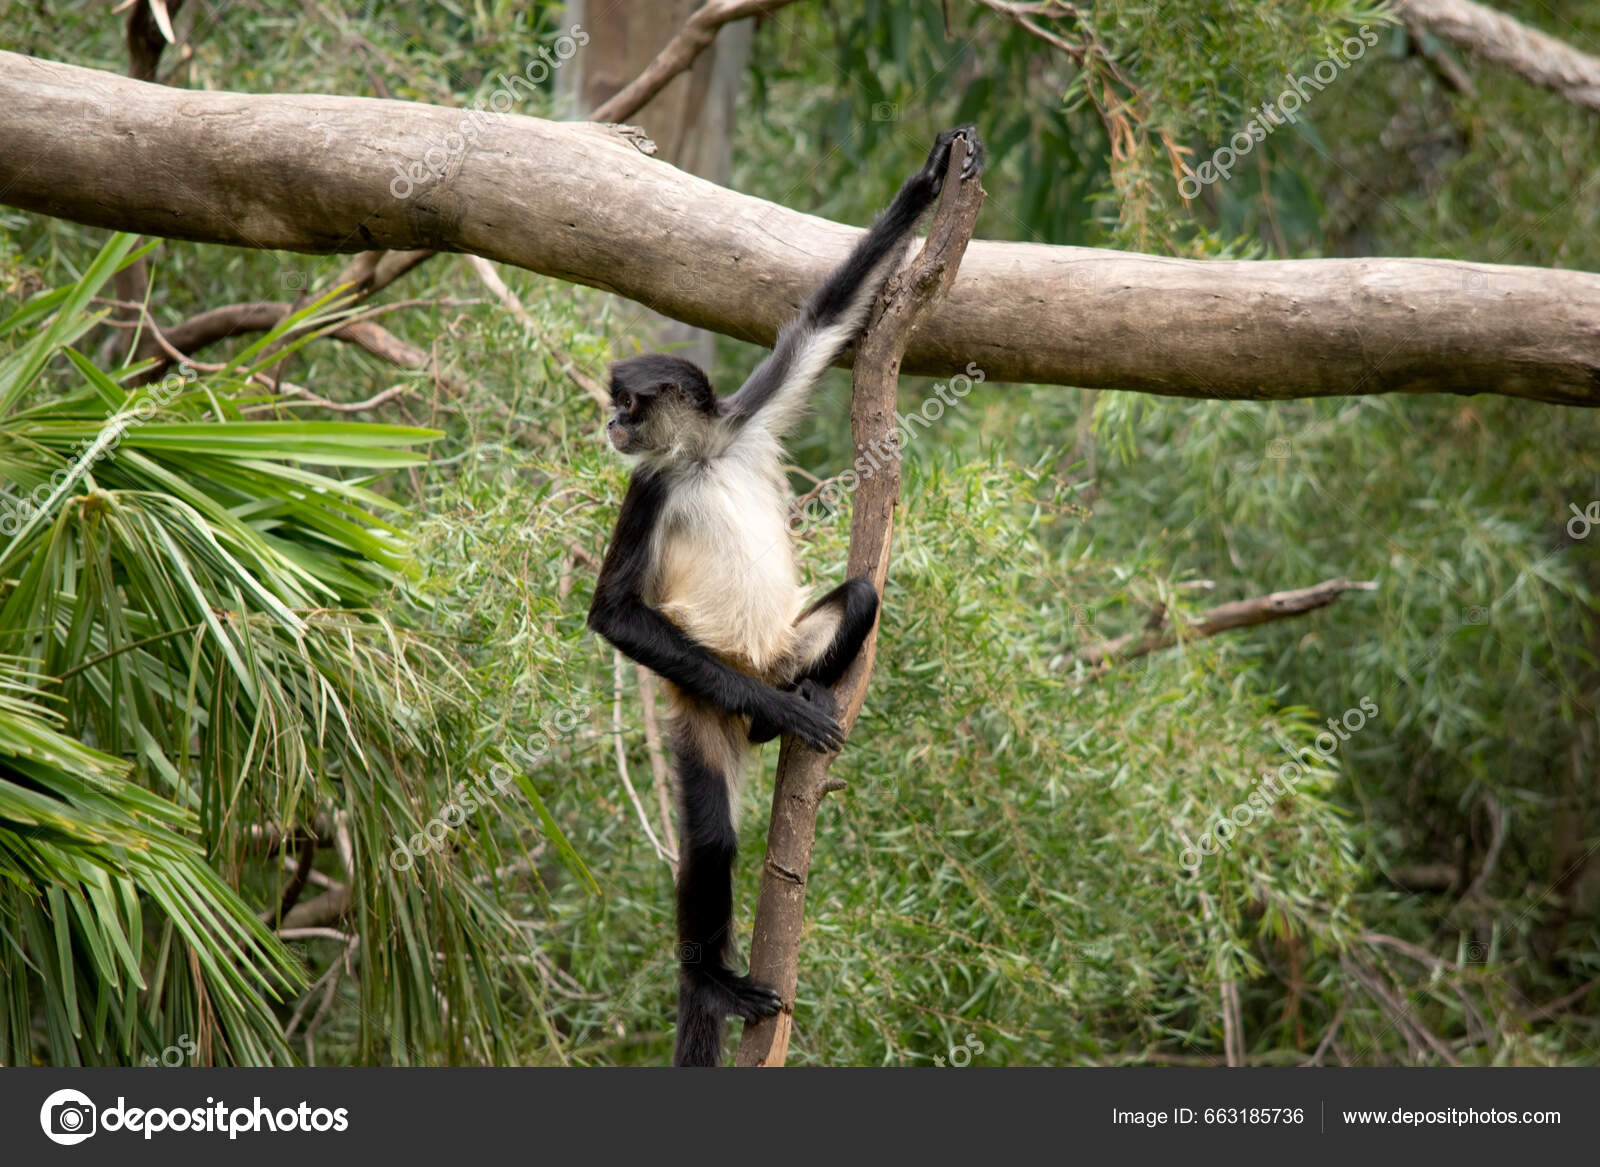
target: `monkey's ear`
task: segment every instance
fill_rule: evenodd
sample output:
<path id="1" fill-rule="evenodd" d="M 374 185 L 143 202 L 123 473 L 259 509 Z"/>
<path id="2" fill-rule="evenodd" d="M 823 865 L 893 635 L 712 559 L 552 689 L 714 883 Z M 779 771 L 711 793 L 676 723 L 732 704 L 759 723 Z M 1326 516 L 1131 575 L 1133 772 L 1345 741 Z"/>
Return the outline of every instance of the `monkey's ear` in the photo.
<path id="1" fill-rule="evenodd" d="M 685 382 L 673 381 L 662 384 L 663 390 L 693 408 L 707 412 L 714 403 L 714 394 L 708 383 Z"/>

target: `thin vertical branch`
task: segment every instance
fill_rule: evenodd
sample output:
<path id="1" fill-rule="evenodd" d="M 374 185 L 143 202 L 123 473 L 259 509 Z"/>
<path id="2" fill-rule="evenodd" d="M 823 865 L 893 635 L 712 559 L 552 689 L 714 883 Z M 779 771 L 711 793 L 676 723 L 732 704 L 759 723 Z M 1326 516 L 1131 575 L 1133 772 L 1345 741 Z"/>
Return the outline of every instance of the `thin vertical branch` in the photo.
<path id="1" fill-rule="evenodd" d="M 671 779 L 662 744 L 657 714 L 655 680 L 654 675 L 644 665 L 637 665 L 637 669 L 647 750 L 652 769 L 652 773 L 663 838 L 669 850 L 675 857 L 680 849 L 673 821 L 671 802 Z M 675 858 L 672 862 L 674 878 L 677 873 L 677 863 Z"/>
<path id="2" fill-rule="evenodd" d="M 889 448 L 892 455 L 870 476 L 864 476 L 853 498 L 848 574 L 871 577 L 880 597 L 887 579 L 894 509 L 899 497 L 900 467 L 897 445 L 896 392 L 900 367 L 912 329 L 923 312 L 950 287 L 969 241 L 984 194 L 978 181 L 960 181 L 967 149 L 952 149 L 943 195 L 921 252 L 905 270 L 889 282 L 857 351 L 853 373 L 852 434 L 856 451 Z M 827 774 L 833 755 L 818 753 L 785 736 L 780 756 L 752 942 L 751 975 L 775 987 L 786 1007 L 772 1018 L 745 1025 L 736 1060 L 738 1066 L 783 1066 L 792 1029 L 806 886 L 815 838 L 816 816 L 824 795 L 845 785 Z M 853 664 L 833 690 L 847 734 L 861 710 L 876 653 L 876 626 Z"/>
<path id="3" fill-rule="evenodd" d="M 623 657 L 620 652 L 614 651 L 613 672 L 614 677 L 613 700 L 613 737 L 619 774 L 646 836 L 656 853 L 675 870 L 675 855 L 667 850 L 654 832 L 643 804 L 631 780 L 627 765 L 622 710 L 622 702 L 624 683 Z"/>

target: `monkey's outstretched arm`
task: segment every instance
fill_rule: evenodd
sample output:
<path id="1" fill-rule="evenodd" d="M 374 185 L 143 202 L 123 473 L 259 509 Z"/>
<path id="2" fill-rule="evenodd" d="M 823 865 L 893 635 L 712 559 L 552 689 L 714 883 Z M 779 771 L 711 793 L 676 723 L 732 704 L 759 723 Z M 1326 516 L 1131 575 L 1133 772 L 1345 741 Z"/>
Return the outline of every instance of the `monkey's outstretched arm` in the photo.
<path id="1" fill-rule="evenodd" d="M 911 176 L 840 267 L 835 269 L 778 337 L 773 352 L 760 363 L 743 386 L 723 403 L 723 413 L 733 426 L 781 437 L 800 415 L 811 390 L 825 369 L 861 335 L 877 295 L 904 255 L 905 248 L 920 218 L 940 195 L 953 141 L 960 135 L 970 144 L 962 180 L 981 173 L 984 152 L 973 125 L 941 132 L 923 168 Z"/>
<path id="2" fill-rule="evenodd" d="M 648 667 L 690 695 L 736 715 L 749 716 L 793 734 L 818 750 L 837 750 L 844 740 L 841 728 L 827 705 L 812 702 L 802 693 L 779 690 L 726 664 L 644 601 L 644 587 L 649 568 L 651 537 L 659 524 L 666 491 L 658 474 L 642 467 L 635 473 L 623 502 L 611 544 L 600 571 L 588 617 L 588 625 L 633 660 Z"/>

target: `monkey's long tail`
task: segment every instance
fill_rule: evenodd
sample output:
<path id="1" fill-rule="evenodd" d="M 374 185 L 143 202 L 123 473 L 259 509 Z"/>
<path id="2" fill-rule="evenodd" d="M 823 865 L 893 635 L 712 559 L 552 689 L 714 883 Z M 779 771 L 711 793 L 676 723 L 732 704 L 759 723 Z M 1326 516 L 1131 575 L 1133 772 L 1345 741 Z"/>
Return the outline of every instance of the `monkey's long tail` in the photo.
<path id="1" fill-rule="evenodd" d="M 731 813 L 728 776 L 718 773 L 696 749 L 688 732 L 675 734 L 680 818 L 680 867 L 677 889 L 678 958 L 681 969 L 677 1035 L 673 1063 L 678 1066 L 720 1066 L 725 1022 L 729 1006 L 727 989 L 721 982 L 729 975 L 725 957 L 731 930 L 733 865 L 735 860 L 737 837 Z"/>

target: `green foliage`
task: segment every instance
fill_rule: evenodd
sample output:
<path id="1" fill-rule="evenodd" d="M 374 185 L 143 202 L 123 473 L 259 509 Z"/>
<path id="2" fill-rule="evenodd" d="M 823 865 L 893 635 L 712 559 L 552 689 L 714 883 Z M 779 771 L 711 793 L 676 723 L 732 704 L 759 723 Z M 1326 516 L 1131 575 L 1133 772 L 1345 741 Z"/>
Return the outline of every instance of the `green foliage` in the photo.
<path id="1" fill-rule="evenodd" d="M 819 825 L 792 1058 L 819 1064 L 933 1064 L 975 1036 L 981 1064 L 1184 1062 L 1234 1055 L 1254 1063 L 1592 1063 L 1600 942 L 1596 536 L 1570 537 L 1565 521 L 1600 493 L 1595 414 L 1495 399 L 1232 403 L 982 385 L 911 446 L 876 674 Z M 558 349 L 589 374 L 637 340 L 598 295 L 506 272 L 532 323 L 514 321 L 458 262 L 440 256 L 412 273 L 384 325 L 438 357 L 439 369 L 404 373 L 382 425 L 323 422 L 251 381 L 284 333 L 218 347 L 224 369 L 182 379 L 137 426 L 107 427 L 153 392 L 94 352 L 93 296 L 133 244 L 44 219 L 0 215 L 0 278 L 20 307 L 0 328 L 0 482 L 38 501 L 0 557 L 0 925 L 8 987 L 0 1060 L 126 1061 L 190 1033 L 215 1060 L 663 1062 L 675 980 L 670 876 L 639 818 L 661 833 L 638 674 L 583 630 L 583 612 L 624 479 Z M 982 5 L 789 5 L 762 22 L 734 144 L 734 187 L 840 220 L 865 223 L 944 125 L 976 120 L 991 150 L 981 235 L 1211 257 L 1410 254 L 1600 269 L 1592 115 L 1425 37 L 1413 42 L 1375 2 L 1085 3 L 1041 26 L 1085 52 L 1076 58 Z M 174 79 L 196 87 L 379 94 L 469 106 L 564 23 L 554 5 L 371 4 L 351 12 L 194 4 L 193 54 Z M 158 319 L 326 286 L 331 261 L 165 243 L 149 257 Z M 1377 582 L 1322 611 L 1141 657 L 1098 674 L 1084 650 L 1144 627 L 1158 607 L 1178 629 L 1213 604 L 1340 576 Z M 1186 202 L 1178 180 L 1365 24 L 1377 42 L 1220 180 Z M 32 7 L 9 30 L 22 50 L 122 69 L 119 26 L 97 9 Z M 349 887 L 351 910 L 320 935 L 274 938 L 295 859 L 261 841 L 320 830 L 314 876 Z M 292 354 L 292 379 L 335 401 L 359 401 L 398 379 L 354 347 L 312 340 Z M 848 462 L 843 377 L 835 374 L 794 454 L 806 472 L 826 477 Z M 512 779 L 404 872 L 390 854 L 490 775 Z M 748 928 L 774 748 L 745 792 L 740 925 Z M 1600 29 L 1593 5 L 1501 5 L 1580 46 Z M 844 570 L 844 514 L 809 531 L 802 556 L 819 587 Z M 1367 702 L 1378 711 L 1326 753 L 1327 724 Z M 719 383 L 742 376 L 754 350 L 726 341 Z M 1282 795 L 1263 780 L 1293 763 L 1303 772 Z M 1455 92 L 1441 61 L 1466 69 L 1474 91 Z M 1202 857 L 1238 807 L 1248 823 Z M 548 111 L 548 85 L 518 111 Z"/>
<path id="2" fill-rule="evenodd" d="M 270 1007 L 302 974 L 285 949 L 233 890 L 220 879 L 192 838 L 199 826 L 195 815 L 127 780 L 128 765 L 60 733 L 61 722 L 25 661 L 0 656 L 0 926 L 7 977 L 5 1010 L 0 1011 L 0 1060 L 12 1065 L 38 1058 L 51 1064 L 133 1061 L 141 1049 L 162 1049 L 203 1009 L 213 1017 L 205 1033 L 207 1059 L 265 1063 L 288 1055 Z"/>
<path id="3" fill-rule="evenodd" d="M 377 517 L 395 507 L 363 480 L 335 477 L 337 469 L 413 465 L 435 432 L 392 425 L 250 419 L 275 405 L 244 381 L 224 375 L 200 379 L 188 368 L 146 388 L 125 388 L 70 349 L 61 370 L 80 386 L 34 384 L 65 344 L 92 323 L 84 307 L 132 242 L 115 239 L 73 288 L 36 297 L 13 318 L 13 335 L 55 311 L 0 364 L 0 468 L 22 496 L 6 498 L 10 539 L 0 557 L 0 650 L 30 663 L 19 684 L 58 681 L 68 730 L 128 764 L 169 810 L 156 826 L 194 828 L 208 858 L 235 877 L 269 923 L 286 882 L 274 838 L 312 829 L 328 831 L 333 868 L 360 936 L 358 1048 L 364 1058 L 422 1061 L 515 1049 L 500 1016 L 506 981 L 490 974 L 516 934 L 490 889 L 476 880 L 500 855 L 491 833 L 403 866 L 390 859 L 398 843 L 421 832 L 461 782 L 500 754 L 467 748 L 472 728 L 459 718 L 461 677 L 451 658 L 373 602 L 404 597 L 410 549 L 397 524 Z M 183 1032 L 218 1060 L 260 1061 L 285 1055 L 283 1024 L 242 988 L 288 961 L 286 951 L 247 914 L 256 965 L 198 993 L 189 962 L 217 971 L 251 952 L 225 934 L 185 927 L 194 908 L 140 865 L 121 871 L 131 891 L 153 897 L 177 936 L 151 942 L 153 998 L 116 1030 L 69 1027 L 80 1046 L 60 1045 L 67 1027 L 51 1027 L 53 1059 L 129 1057 L 134 1036 Z M 306 952 L 332 994 L 349 955 L 313 929 Z M 66 888 L 18 872 L 67 945 Z M 238 898 L 216 880 L 187 897 L 216 896 L 207 910 L 222 920 L 241 914 Z M 532 811 L 504 799 L 508 821 L 539 831 L 537 794 L 527 791 Z M 29 1048 L 27 1027 L 13 1028 L 14 1050 Z M 252 347 L 263 350 L 290 327 L 289 321 Z M 26 1001 L 29 977 L 17 977 L 17 1000 Z"/>

